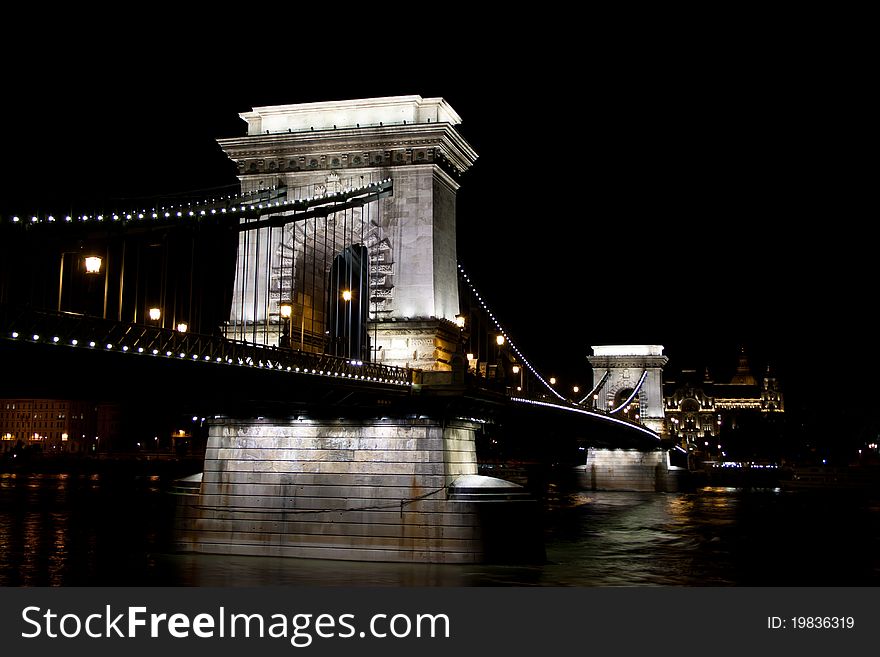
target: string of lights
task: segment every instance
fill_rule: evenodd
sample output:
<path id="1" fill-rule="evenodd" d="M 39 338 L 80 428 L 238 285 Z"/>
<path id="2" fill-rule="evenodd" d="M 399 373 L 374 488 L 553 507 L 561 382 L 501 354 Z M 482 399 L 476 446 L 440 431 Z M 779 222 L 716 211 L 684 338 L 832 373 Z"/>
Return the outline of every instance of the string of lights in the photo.
<path id="1" fill-rule="evenodd" d="M 130 344 L 126 344 L 129 340 L 114 338 L 119 332 L 112 327 L 103 335 L 92 335 L 88 338 L 70 336 L 72 327 L 53 333 L 34 332 L 36 324 L 32 318 L 22 318 L 23 327 L 17 331 L 15 321 L 6 323 L 0 338 L 84 349 L 226 365 L 261 368 L 297 374 L 356 380 L 384 384 L 411 386 L 411 377 L 408 369 L 332 356 L 280 351 L 271 347 L 190 334 L 179 334 L 167 329 L 152 329 L 148 332 L 132 330 Z M 96 333 L 89 327 L 80 327 L 84 335 Z M 144 329 L 135 325 L 127 325 L 132 329 Z M 25 333 L 25 325 L 31 330 Z"/>
<path id="2" fill-rule="evenodd" d="M 339 191 L 318 194 L 291 199 L 287 198 L 274 200 L 262 197 L 267 196 L 287 194 L 286 190 L 274 186 L 240 194 L 159 208 L 118 211 L 102 213 L 58 216 L 32 214 L 27 220 L 18 215 L 4 218 L 0 216 L 0 223 L 10 223 L 14 225 L 55 224 L 94 222 L 125 222 L 144 219 L 200 218 L 227 214 L 250 213 L 260 210 L 273 211 L 288 211 L 305 210 L 315 205 L 340 200 L 379 189 L 390 183 L 391 179 L 387 178 L 377 182 L 373 182 Z"/>
<path id="3" fill-rule="evenodd" d="M 510 347 L 517 355 L 524 366 L 551 392 L 559 399 L 563 401 L 567 401 L 565 397 L 563 396 L 536 370 L 511 339 L 482 297 L 479 293 L 460 263 L 459 262 L 458 267 L 460 277 L 466 282 L 474 296 L 502 336 Z"/>
<path id="4" fill-rule="evenodd" d="M 511 397 L 511 401 L 519 403 L 523 403 L 550 408 L 557 410 L 576 413 L 594 417 L 626 426 L 629 428 L 636 429 L 658 441 L 662 439 L 658 434 L 639 424 L 614 417 L 606 414 L 569 405 L 563 405 L 531 399 L 515 397 Z"/>

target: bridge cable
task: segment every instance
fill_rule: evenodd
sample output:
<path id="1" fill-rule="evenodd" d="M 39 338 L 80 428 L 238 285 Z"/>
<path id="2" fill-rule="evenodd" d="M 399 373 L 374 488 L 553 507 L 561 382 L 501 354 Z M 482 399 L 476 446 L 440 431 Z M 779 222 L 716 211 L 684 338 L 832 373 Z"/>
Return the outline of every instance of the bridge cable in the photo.
<path id="1" fill-rule="evenodd" d="M 585 397 L 578 402 L 577 401 L 577 405 L 583 405 L 587 400 L 591 398 L 599 392 L 605 384 L 610 376 L 612 370 L 607 369 L 600 381 L 596 385 L 591 391 L 584 396 Z"/>
<path id="2" fill-rule="evenodd" d="M 643 425 L 637 423 L 633 423 L 610 415 L 570 405 L 564 405 L 536 400 L 517 397 L 511 397 L 512 402 L 522 403 L 550 408 L 561 411 L 580 414 L 598 418 L 620 424 L 640 431 L 659 441 L 662 438 L 656 433 Z"/>
<path id="3" fill-rule="evenodd" d="M 616 408 L 608 412 L 612 415 L 617 413 L 624 408 L 635 398 L 647 377 L 648 373 L 648 369 L 645 369 L 642 374 L 638 383 L 635 388 L 626 400 L 623 402 Z"/>
<path id="4" fill-rule="evenodd" d="M 560 400 L 567 401 L 560 393 L 541 376 L 510 338 L 504 329 L 498 321 L 476 289 L 460 263 L 458 265 L 459 274 L 468 285 L 478 301 L 496 327 L 502 334 L 512 350 L 518 355 L 522 362 L 542 384 Z"/>

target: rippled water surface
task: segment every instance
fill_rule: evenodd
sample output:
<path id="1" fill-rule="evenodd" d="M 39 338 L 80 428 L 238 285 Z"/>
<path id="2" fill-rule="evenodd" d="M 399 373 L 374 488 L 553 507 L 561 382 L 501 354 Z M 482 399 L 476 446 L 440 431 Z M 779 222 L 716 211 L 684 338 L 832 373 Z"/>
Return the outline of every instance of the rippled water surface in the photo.
<path id="1" fill-rule="evenodd" d="M 579 586 L 726 585 L 880 585 L 880 501 L 826 494 L 801 494 L 772 489 L 705 488 L 692 493 L 577 492 L 551 497 L 545 509 L 547 563 L 533 566 L 454 566 L 357 563 L 291 559 L 172 554 L 166 550 L 174 499 L 166 492 L 169 481 L 158 475 L 52 474 L 0 473 L 0 586 L 180 585 L 191 586 L 330 585 L 426 586 L 449 585 Z"/>

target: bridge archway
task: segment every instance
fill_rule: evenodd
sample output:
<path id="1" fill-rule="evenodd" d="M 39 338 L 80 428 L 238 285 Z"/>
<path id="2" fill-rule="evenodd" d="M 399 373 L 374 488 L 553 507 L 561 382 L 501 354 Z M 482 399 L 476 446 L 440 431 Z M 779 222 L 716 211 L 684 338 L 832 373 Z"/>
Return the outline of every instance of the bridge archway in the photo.
<path id="1" fill-rule="evenodd" d="M 641 405 L 640 394 L 631 387 L 626 386 L 619 389 L 614 396 L 613 409 L 621 408 L 620 413 L 627 419 L 638 421 L 640 418 Z"/>

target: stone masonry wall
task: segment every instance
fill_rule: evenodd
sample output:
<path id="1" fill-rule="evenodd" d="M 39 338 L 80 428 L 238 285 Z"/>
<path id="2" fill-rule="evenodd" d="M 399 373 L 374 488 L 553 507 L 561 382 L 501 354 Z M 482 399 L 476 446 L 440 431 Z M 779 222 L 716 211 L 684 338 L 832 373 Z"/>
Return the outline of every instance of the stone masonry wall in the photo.
<path id="1" fill-rule="evenodd" d="M 474 503 L 449 501 L 445 488 L 460 474 L 476 474 L 474 425 L 443 426 L 431 421 L 338 422 L 245 420 L 217 420 L 210 428 L 204 474 L 197 503 L 189 505 L 177 548 L 195 552 L 361 560 L 465 563 L 480 561 L 483 555 L 478 513 Z"/>

